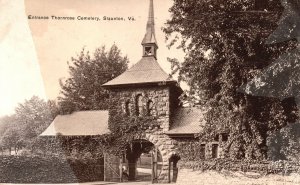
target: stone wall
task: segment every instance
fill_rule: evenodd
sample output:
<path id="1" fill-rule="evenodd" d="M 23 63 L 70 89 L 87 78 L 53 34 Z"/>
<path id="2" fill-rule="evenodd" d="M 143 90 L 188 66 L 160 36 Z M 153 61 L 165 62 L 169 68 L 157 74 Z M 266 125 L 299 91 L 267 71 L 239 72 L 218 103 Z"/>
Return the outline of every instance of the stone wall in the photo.
<path id="1" fill-rule="evenodd" d="M 180 158 L 185 161 L 194 160 L 198 160 L 202 158 L 208 159 L 215 158 L 223 158 L 222 143 L 223 138 L 221 134 L 212 142 L 201 143 L 198 139 L 187 138 L 185 139 L 174 139 L 163 133 L 170 130 L 170 118 L 179 102 L 178 98 L 180 94 L 179 91 L 176 91 L 176 87 L 160 86 L 147 86 L 143 87 L 128 87 L 125 89 L 111 89 L 111 101 L 113 105 L 110 106 L 115 110 L 109 110 L 112 112 L 129 117 L 134 116 L 149 116 L 149 113 L 157 120 L 157 125 L 150 126 L 145 132 L 143 136 L 139 136 L 135 139 L 144 139 L 149 141 L 155 145 L 161 154 L 163 162 L 162 169 L 159 179 L 160 182 L 169 182 L 169 172 L 170 160 L 174 156 L 178 156 L 174 158 Z M 152 102 L 151 111 L 149 106 L 148 102 Z M 139 101 L 139 97 L 141 97 L 141 101 Z"/>
<path id="2" fill-rule="evenodd" d="M 178 157 L 178 152 L 175 145 L 176 145 L 176 141 L 172 139 L 166 135 L 161 131 L 157 131 L 153 132 L 149 131 L 147 134 L 146 132 L 144 138 L 152 143 L 157 147 L 159 151 L 162 156 L 162 170 L 160 175 L 159 173 L 159 182 L 165 182 L 165 183 L 169 182 L 169 161 L 171 157 L 177 155 Z"/>
<path id="3" fill-rule="evenodd" d="M 158 125 L 154 125 L 153 127 L 149 127 L 142 136 L 139 136 L 135 139 L 144 139 L 151 142 L 159 151 L 162 157 L 162 170 L 158 178 L 159 182 L 165 183 L 169 182 L 169 161 L 172 156 L 177 155 L 177 151 L 175 145 L 176 141 L 163 133 L 170 129 L 170 122 L 169 117 L 171 113 L 171 109 L 178 103 L 176 100 L 179 95 L 170 94 L 171 87 L 165 86 L 155 86 L 157 87 L 131 88 L 121 89 L 117 89 L 111 90 L 111 101 L 115 104 L 111 106 L 120 114 L 127 116 L 146 116 L 150 112 L 152 116 L 156 118 Z M 139 108 L 138 103 L 138 98 L 140 95 L 142 98 L 142 102 L 143 106 L 142 110 L 142 114 L 137 114 Z M 154 104 L 149 112 L 148 104 L 150 100 Z"/>
<path id="4" fill-rule="evenodd" d="M 298 173 L 299 175 L 300 170 L 300 166 L 299 162 L 285 161 L 268 161 L 246 160 L 239 160 L 227 158 L 222 158 L 224 159 L 207 159 L 205 160 L 180 162 L 178 166 L 182 169 L 191 169 L 201 171 L 213 170 L 220 171 L 224 170 L 233 171 L 251 172 L 263 174 L 282 174 L 287 175 L 293 173 Z"/>
<path id="5" fill-rule="evenodd" d="M 219 137 L 217 140 L 209 142 L 202 142 L 197 138 L 191 139 L 193 138 L 177 138 L 175 142 L 178 154 L 181 158 L 181 160 L 186 161 L 194 161 L 206 159 L 219 158 L 224 158 L 224 153 L 223 149 L 224 141 L 222 141 L 222 137 Z M 218 147 L 214 149 L 214 145 Z M 216 155 L 212 155 L 215 153 L 216 151 Z"/>
<path id="6" fill-rule="evenodd" d="M 141 95 L 142 96 L 143 108 L 142 112 L 139 116 L 147 115 L 148 111 L 148 104 L 151 100 L 152 104 L 152 108 L 150 112 L 152 116 L 156 117 L 160 127 L 164 131 L 168 131 L 170 127 L 169 123 L 170 107 L 169 103 L 170 101 L 170 94 L 169 87 L 165 86 L 160 86 L 158 87 L 152 87 L 136 88 L 116 89 L 111 92 L 111 100 L 116 104 L 112 107 L 116 108 L 119 113 L 124 115 L 128 114 L 128 116 L 137 116 L 138 106 L 137 98 Z M 129 106 L 129 113 L 126 112 L 126 106 Z"/>

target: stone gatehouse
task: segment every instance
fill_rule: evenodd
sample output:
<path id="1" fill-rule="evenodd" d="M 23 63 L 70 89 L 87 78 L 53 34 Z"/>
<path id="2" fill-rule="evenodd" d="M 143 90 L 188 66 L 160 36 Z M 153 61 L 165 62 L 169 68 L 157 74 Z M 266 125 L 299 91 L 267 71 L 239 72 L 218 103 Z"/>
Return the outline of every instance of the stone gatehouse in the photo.
<path id="1" fill-rule="evenodd" d="M 190 108 L 179 107 L 179 98 L 183 91 L 178 84 L 176 80 L 173 79 L 162 69 L 157 61 L 157 55 L 158 45 L 155 36 L 153 0 L 150 0 L 149 15 L 146 29 L 146 33 L 142 41 L 142 58 L 132 67 L 119 76 L 103 85 L 103 87 L 110 91 L 110 109 L 107 111 L 87 111 L 75 112 L 69 115 L 61 115 L 57 116 L 50 126 L 40 136 L 54 136 L 58 134 L 65 137 L 76 136 L 94 136 L 109 133 L 108 123 L 111 119 L 112 113 L 130 117 L 152 116 L 156 118 L 157 124 L 146 130 L 142 137 L 136 138 L 137 144 L 131 142 L 131 149 L 127 151 L 122 163 L 127 163 L 129 174 L 129 180 L 134 180 L 136 173 L 136 164 L 143 151 L 152 152 L 152 182 L 171 182 L 176 181 L 176 177 L 178 172 L 176 164 L 180 157 L 178 149 L 182 144 L 191 145 L 195 141 L 195 135 L 202 130 L 205 123 L 203 119 L 203 111 L 196 107 Z M 219 137 L 214 143 L 202 144 L 203 158 L 216 158 L 222 156 L 220 145 L 223 137 Z M 119 169 L 119 165 L 111 165 L 108 169 L 117 173 Z M 181 139 L 181 143 L 177 142 Z"/>
<path id="2" fill-rule="evenodd" d="M 146 33 L 142 42 L 142 51 L 143 51 L 141 60 L 128 70 L 119 76 L 103 85 L 106 88 L 110 91 L 110 115 L 111 113 L 127 116 L 152 116 L 156 118 L 158 124 L 153 128 L 148 129 L 142 139 L 152 143 L 161 157 L 161 171 L 158 175 L 153 171 L 153 180 L 164 182 L 170 182 L 170 160 L 174 156 L 176 156 L 176 148 L 174 142 L 166 133 L 170 131 L 171 125 L 170 118 L 179 103 L 178 98 L 182 92 L 176 81 L 169 76 L 160 66 L 157 61 L 157 53 L 158 45 L 155 37 L 153 0 L 150 1 L 149 15 L 146 29 Z M 139 152 L 133 150 L 132 154 L 129 152 L 127 156 L 128 163 L 134 165 L 129 165 L 129 178 L 134 179 L 135 164 L 139 155 L 134 155 Z M 171 161 L 176 164 L 177 161 Z"/>

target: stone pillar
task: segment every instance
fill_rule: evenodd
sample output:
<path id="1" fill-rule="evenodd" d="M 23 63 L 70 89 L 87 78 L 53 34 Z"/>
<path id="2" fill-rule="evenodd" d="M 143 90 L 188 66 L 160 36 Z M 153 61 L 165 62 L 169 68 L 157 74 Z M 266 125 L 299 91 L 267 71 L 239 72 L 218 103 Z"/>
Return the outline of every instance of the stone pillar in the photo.
<path id="1" fill-rule="evenodd" d="M 169 183 L 169 163 L 167 162 L 163 162 L 163 166 L 162 167 L 161 172 L 158 178 L 159 183 Z"/>
<path id="2" fill-rule="evenodd" d="M 171 182 L 176 182 L 177 180 L 178 172 L 177 161 L 173 161 L 173 177 L 172 175 L 173 179 L 172 177 Z"/>

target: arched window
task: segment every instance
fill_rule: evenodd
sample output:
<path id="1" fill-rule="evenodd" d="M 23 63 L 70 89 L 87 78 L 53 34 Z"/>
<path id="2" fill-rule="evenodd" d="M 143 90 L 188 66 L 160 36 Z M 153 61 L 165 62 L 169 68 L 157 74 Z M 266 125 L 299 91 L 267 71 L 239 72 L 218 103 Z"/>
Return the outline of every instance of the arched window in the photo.
<path id="1" fill-rule="evenodd" d="M 130 102 L 128 99 L 125 103 L 125 114 L 129 116 L 130 114 Z"/>
<path id="2" fill-rule="evenodd" d="M 152 115 L 153 109 L 153 103 L 150 99 L 147 104 L 147 114 L 148 116 Z"/>
<path id="3" fill-rule="evenodd" d="M 136 112 L 137 116 L 140 116 L 142 114 L 143 110 L 143 98 L 141 94 L 139 94 L 138 96 L 137 94 L 136 101 Z"/>

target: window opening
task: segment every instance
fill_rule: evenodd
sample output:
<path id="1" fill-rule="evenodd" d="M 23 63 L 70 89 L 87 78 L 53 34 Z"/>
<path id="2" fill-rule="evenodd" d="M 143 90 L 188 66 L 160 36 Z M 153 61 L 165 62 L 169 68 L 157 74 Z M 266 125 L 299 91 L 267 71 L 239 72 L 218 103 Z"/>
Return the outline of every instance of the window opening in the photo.
<path id="1" fill-rule="evenodd" d="M 140 116 L 142 114 L 143 108 L 143 104 L 142 99 L 143 99 L 142 95 L 138 95 L 136 99 L 136 112 L 137 116 Z"/>
<path id="2" fill-rule="evenodd" d="M 126 115 L 128 115 L 129 117 L 130 113 L 130 101 L 126 101 L 125 104 L 125 111 Z"/>
<path id="3" fill-rule="evenodd" d="M 226 142 L 227 140 L 228 142 L 228 134 L 224 133 L 223 135 L 222 133 L 222 141 Z"/>
<path id="4" fill-rule="evenodd" d="M 145 47 L 145 54 L 146 56 L 153 55 L 152 48 L 153 47 Z"/>
<path id="5" fill-rule="evenodd" d="M 218 158 L 218 154 L 219 150 L 218 152 L 219 148 L 218 144 L 213 144 L 212 147 L 212 158 Z"/>
<path id="6" fill-rule="evenodd" d="M 214 138 L 214 141 L 217 142 L 219 141 L 219 134 L 216 134 Z"/>
<path id="7" fill-rule="evenodd" d="M 152 115 L 153 107 L 153 103 L 150 99 L 148 102 L 147 108 L 147 112 L 149 116 Z"/>
<path id="8" fill-rule="evenodd" d="M 205 144 L 201 144 L 200 147 L 200 159 L 205 159 Z"/>

